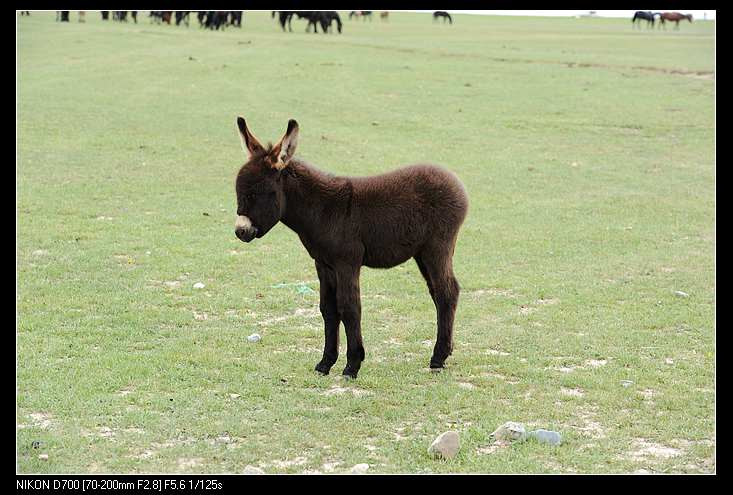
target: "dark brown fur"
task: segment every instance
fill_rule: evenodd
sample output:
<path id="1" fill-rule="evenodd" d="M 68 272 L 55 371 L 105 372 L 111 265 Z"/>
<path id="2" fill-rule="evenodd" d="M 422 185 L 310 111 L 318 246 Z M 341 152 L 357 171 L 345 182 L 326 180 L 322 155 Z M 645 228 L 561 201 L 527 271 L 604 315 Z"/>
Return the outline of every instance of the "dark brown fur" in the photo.
<path id="1" fill-rule="evenodd" d="M 467 213 L 468 201 L 464 187 L 455 175 L 435 165 L 414 165 L 373 177 L 336 177 L 292 157 L 297 144 L 298 124 L 291 120 L 285 135 L 276 145 L 265 148 L 256 141 L 241 117 L 238 123 L 243 145 L 251 157 L 237 175 L 238 224 L 235 234 L 245 243 L 262 236 L 279 221 L 297 233 L 306 249 L 315 262 L 320 284 L 320 307 L 325 325 L 325 342 L 323 358 L 316 366 L 317 371 L 327 374 L 338 357 L 339 324 L 344 323 L 347 339 L 347 365 L 342 374 L 356 378 L 364 357 L 361 329 L 361 313 L 359 277 L 361 267 L 389 268 L 414 258 L 427 284 L 437 310 L 438 336 L 430 364 L 431 368 L 442 368 L 453 347 L 453 323 L 460 289 L 452 268 L 452 259 L 459 229 Z"/>

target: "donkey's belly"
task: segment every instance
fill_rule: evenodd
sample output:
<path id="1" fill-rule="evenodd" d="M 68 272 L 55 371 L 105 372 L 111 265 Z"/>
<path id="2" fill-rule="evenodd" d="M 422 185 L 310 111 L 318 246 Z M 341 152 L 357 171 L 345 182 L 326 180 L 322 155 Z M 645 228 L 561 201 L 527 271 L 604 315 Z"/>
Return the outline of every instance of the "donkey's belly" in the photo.
<path id="1" fill-rule="evenodd" d="M 370 254 L 369 252 L 366 252 L 363 261 L 363 265 L 372 268 L 390 268 L 403 263 L 413 257 L 415 253 L 410 254 L 402 253 L 398 253 L 390 254 L 382 252 L 377 255 Z"/>
<path id="2" fill-rule="evenodd" d="M 392 243 L 365 243 L 364 248 L 363 265 L 374 268 L 388 268 L 396 266 L 403 263 L 416 255 L 421 243 L 414 239 L 402 239 L 402 242 Z"/>

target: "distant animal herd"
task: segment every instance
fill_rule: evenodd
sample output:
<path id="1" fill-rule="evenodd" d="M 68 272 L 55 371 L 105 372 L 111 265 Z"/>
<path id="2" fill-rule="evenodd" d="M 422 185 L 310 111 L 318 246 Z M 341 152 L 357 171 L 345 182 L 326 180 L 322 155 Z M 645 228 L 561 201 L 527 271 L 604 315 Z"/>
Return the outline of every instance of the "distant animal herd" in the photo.
<path id="1" fill-rule="evenodd" d="M 158 24 L 170 24 L 173 20 L 177 26 L 182 24 L 188 27 L 191 13 L 195 13 L 200 27 L 215 30 L 223 29 L 229 26 L 241 28 L 243 20 L 243 11 L 150 11 L 149 16 L 151 22 Z M 306 32 L 317 33 L 320 24 L 322 33 L 333 33 L 334 24 L 338 33 L 342 33 L 343 24 L 339 15 L 336 11 L 272 11 L 271 17 L 276 18 L 284 32 L 292 32 L 292 18 L 307 20 Z M 637 11 L 632 18 L 632 25 L 641 27 L 641 22 L 646 20 L 648 28 L 653 28 L 658 17 L 660 28 L 666 29 L 666 22 L 675 22 L 675 29 L 679 29 L 679 22 L 686 20 L 691 23 L 693 19 L 692 14 L 683 14 L 679 12 L 663 12 Z M 110 15 L 113 21 L 128 22 L 128 11 L 100 11 L 103 20 L 110 20 Z M 349 20 L 372 20 L 373 11 L 350 11 Z M 452 24 L 453 20 L 449 13 L 444 11 L 435 11 L 432 16 L 434 22 L 442 19 L 444 23 Z M 69 22 L 69 11 L 56 11 L 56 20 L 62 22 Z M 379 14 L 382 21 L 389 21 L 389 12 L 384 11 Z M 137 24 L 137 11 L 129 11 L 130 17 Z M 85 22 L 85 11 L 79 11 L 79 22 Z M 21 15 L 30 15 L 30 11 L 21 11 Z"/>
<path id="2" fill-rule="evenodd" d="M 151 23 L 171 25 L 173 21 L 177 26 L 181 25 L 190 26 L 190 14 L 195 13 L 200 27 L 215 30 L 223 29 L 230 26 L 241 28 L 243 21 L 243 11 L 150 11 L 149 18 Z M 338 33 L 342 33 L 343 23 L 337 11 L 272 11 L 271 17 L 277 19 L 283 31 L 292 32 L 292 18 L 307 20 L 306 32 L 317 33 L 320 25 L 322 33 L 334 33 L 334 25 Z M 133 22 L 137 23 L 137 11 L 99 11 L 103 20 L 110 20 L 122 22 L 128 22 L 128 13 Z M 350 11 L 348 20 L 355 20 L 372 21 L 373 11 Z M 443 22 L 453 23 L 452 17 L 446 11 L 437 11 L 433 13 L 433 21 L 443 18 Z M 56 21 L 69 22 L 70 11 L 56 11 Z M 379 13 L 380 21 L 389 22 L 389 12 L 383 11 Z M 85 11 L 79 11 L 79 22 L 85 22 Z M 20 15 L 30 15 L 29 11 L 22 11 Z"/>

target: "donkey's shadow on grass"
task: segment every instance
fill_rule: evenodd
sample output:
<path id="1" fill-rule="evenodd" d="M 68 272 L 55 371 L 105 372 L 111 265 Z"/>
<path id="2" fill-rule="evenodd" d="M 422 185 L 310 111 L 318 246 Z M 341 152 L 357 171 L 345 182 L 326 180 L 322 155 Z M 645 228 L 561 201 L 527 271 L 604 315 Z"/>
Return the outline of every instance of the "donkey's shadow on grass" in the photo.
<path id="1" fill-rule="evenodd" d="M 289 120 L 285 135 L 274 145 L 263 146 L 250 131 L 243 117 L 238 117 L 237 124 L 247 161 L 240 169 L 236 179 L 237 211 L 235 235 L 245 243 L 264 236 L 279 221 L 295 232 L 314 261 L 320 284 L 320 311 L 324 320 L 325 338 L 323 357 L 314 369 L 326 375 L 338 359 L 340 322 L 344 323 L 347 340 L 347 363 L 342 375 L 356 378 L 365 356 L 361 332 L 361 309 L 359 281 L 361 267 L 390 268 L 414 258 L 426 282 L 437 311 L 437 338 L 429 368 L 440 370 L 453 349 L 453 324 L 460 289 L 452 268 L 452 259 L 459 230 L 467 214 L 468 200 L 465 188 L 455 175 L 435 165 L 417 164 L 373 177 L 338 177 L 321 171 L 294 156 L 298 142 L 299 127 L 295 120 Z"/>

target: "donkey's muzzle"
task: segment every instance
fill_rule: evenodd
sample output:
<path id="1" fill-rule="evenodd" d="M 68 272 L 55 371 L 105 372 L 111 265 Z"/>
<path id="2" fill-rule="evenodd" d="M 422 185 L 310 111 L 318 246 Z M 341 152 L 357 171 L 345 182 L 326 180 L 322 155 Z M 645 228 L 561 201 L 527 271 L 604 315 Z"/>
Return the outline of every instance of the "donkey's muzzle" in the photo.
<path id="1" fill-rule="evenodd" d="M 236 220 L 235 225 L 235 234 L 238 238 L 244 242 L 249 242 L 257 236 L 258 230 L 247 216 L 239 215 Z"/>
<path id="2" fill-rule="evenodd" d="M 254 239 L 258 233 L 258 229 L 254 227 L 247 228 L 235 228 L 235 235 L 242 241 L 247 243 Z"/>

